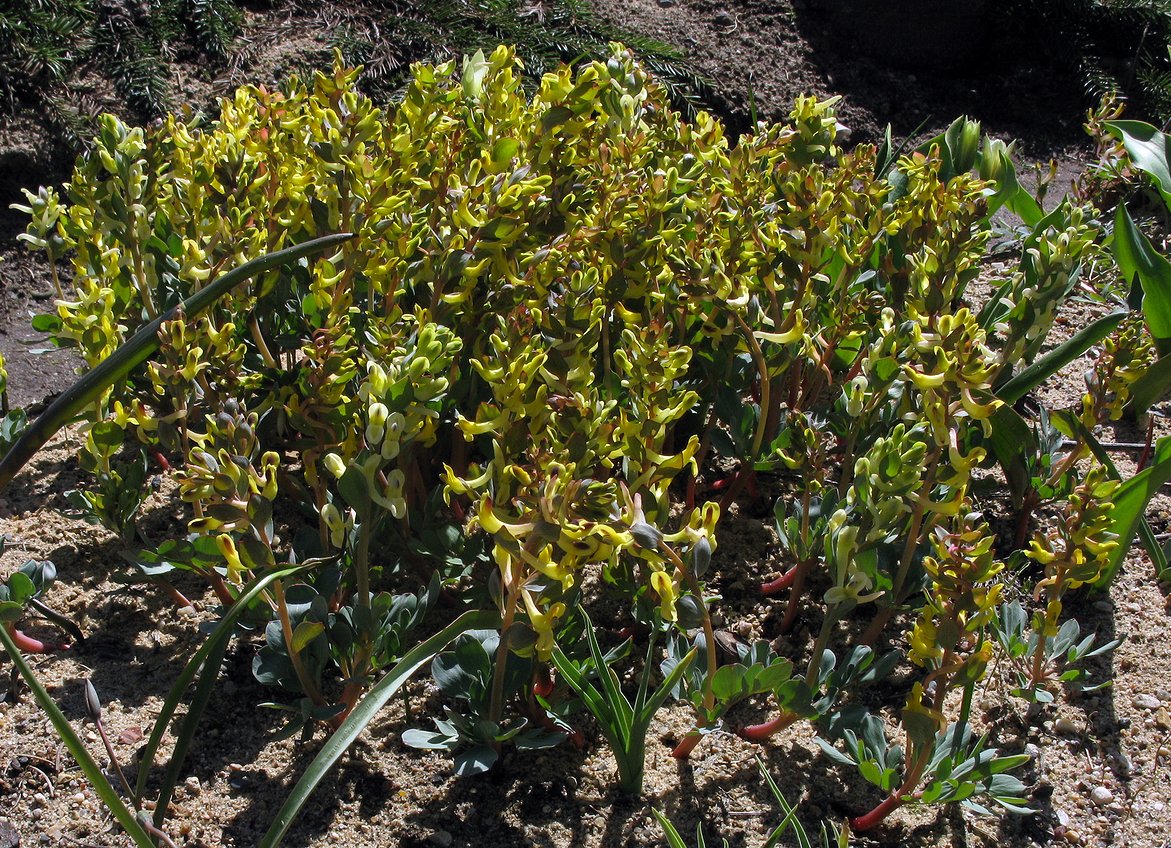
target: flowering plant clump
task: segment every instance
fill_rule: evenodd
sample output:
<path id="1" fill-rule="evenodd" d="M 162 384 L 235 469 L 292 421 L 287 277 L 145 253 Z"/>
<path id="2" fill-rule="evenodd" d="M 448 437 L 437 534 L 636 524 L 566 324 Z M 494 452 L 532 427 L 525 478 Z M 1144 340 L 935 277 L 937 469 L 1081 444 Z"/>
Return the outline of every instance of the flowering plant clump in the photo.
<path id="1" fill-rule="evenodd" d="M 226 610 L 266 627 L 254 673 L 294 696 L 292 731 L 325 724 L 343 735 L 407 665 L 427 662 L 449 704 L 435 731 L 408 730 L 408 744 L 453 752 L 464 774 L 493 768 L 504 751 L 580 739 L 571 714 L 584 704 L 621 752 L 624 788 L 639 791 L 645 726 L 670 691 L 695 709 L 695 727 L 674 752 L 683 757 L 747 698 L 773 698 L 780 717 L 744 733 L 758 739 L 803 717 L 819 724 L 827 754 L 858 766 L 888 797 L 853 825 L 868 828 L 901 803 L 967 801 L 979 793 L 1015 809 L 1023 787 L 1003 774 L 1021 759 L 997 756 L 972 735 L 967 708 L 998 644 L 1019 657 L 1024 624 L 1006 638 L 1003 559 L 1023 555 L 1041 565 L 1032 667 L 1021 663 L 1021 692 L 1042 692 L 1058 670 L 1051 645 L 1065 592 L 1102 578 L 1130 532 L 1110 523 L 1116 485 L 1093 452 L 1092 427 L 1117 416 L 1155 357 L 1146 323 L 1111 312 L 1051 354 L 1044 342 L 1099 234 L 1093 210 L 1064 201 L 1047 215 L 1015 182 L 1009 150 L 963 119 L 917 151 L 838 147 L 833 102 L 799 98 L 788 123 L 760 127 L 732 146 L 708 114 L 684 123 L 643 69 L 617 45 L 610 59 L 546 75 L 530 98 L 522 93 L 519 62 L 506 47 L 435 67 L 418 66 L 400 104 L 384 111 L 355 91 L 356 71 L 340 67 L 283 91 L 243 87 L 215 119 L 170 117 L 148 131 L 109 118 L 64 192 L 29 194 L 29 242 L 71 262 L 74 278 L 38 326 L 97 366 L 158 318 L 157 357 L 102 390 L 85 409 L 82 459 L 94 482 L 71 499 L 77 509 L 120 535 L 147 580 L 186 570 L 205 578 Z M 778 656 L 764 639 L 721 661 L 711 609 L 720 576 L 741 565 L 719 555 L 720 520 L 766 478 L 783 481 L 776 536 L 788 570 L 763 588 L 788 594 L 784 631 L 812 600 L 817 635 L 806 656 Z M 1067 361 L 1105 338 L 1082 408 L 1062 418 L 1075 444 L 1039 481 L 1036 436 L 1011 404 Z M 887 674 L 902 656 L 874 648 L 884 636 L 905 643 L 917 679 L 901 713 L 907 748 L 887 744 L 882 718 L 842 706 L 854 690 Z M 189 514 L 181 537 L 149 545 L 134 524 L 147 462 L 170 469 Z M 999 462 L 1033 539 L 1025 554 L 997 551 L 972 483 Z M 631 634 L 650 639 L 634 706 L 605 664 L 623 661 L 629 645 L 603 653 L 586 609 L 616 598 Z M 1021 261 L 982 303 L 969 294 L 1000 206 L 1026 221 Z M 168 311 L 255 258 L 332 233 L 344 233 L 330 252 L 266 268 L 197 314 Z M 493 619 L 418 643 L 440 594 Z M 648 696 L 658 637 L 668 631 L 663 685 Z M 949 689 L 965 693 L 958 721 L 944 715 Z M 909 607 L 916 623 L 905 637 L 891 625 Z M 1038 517 L 1048 495 L 1060 519 Z"/>

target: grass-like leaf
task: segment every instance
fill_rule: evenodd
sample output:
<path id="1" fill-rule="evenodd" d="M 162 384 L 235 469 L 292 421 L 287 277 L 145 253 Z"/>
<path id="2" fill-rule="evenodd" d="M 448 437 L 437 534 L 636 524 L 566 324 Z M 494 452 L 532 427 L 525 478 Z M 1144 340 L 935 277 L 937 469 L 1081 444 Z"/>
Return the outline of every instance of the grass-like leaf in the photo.
<path id="1" fill-rule="evenodd" d="M 1014 403 L 1057 371 L 1083 354 L 1092 346 L 1112 332 L 1129 312 L 1125 310 L 1116 310 L 1092 322 L 1073 336 L 1025 368 L 1006 383 L 996 393 L 997 397 L 1008 405 Z"/>
<path id="2" fill-rule="evenodd" d="M 274 848 L 279 844 L 313 791 L 336 762 L 349 748 L 374 717 L 418 669 L 428 662 L 456 638 L 468 631 L 499 627 L 499 615 L 490 611 L 475 611 L 465 613 L 433 636 L 415 646 L 383 677 L 357 705 L 325 744 L 296 784 L 260 843 L 260 848 Z"/>
<path id="3" fill-rule="evenodd" d="M 200 691 L 205 681 L 209 682 L 209 692 L 199 691 L 188 709 L 164 778 L 164 790 L 156 807 L 156 826 L 160 826 L 167 804 L 162 802 L 165 794 L 168 801 L 178 776 L 179 769 L 193 740 L 194 731 L 210 694 L 210 682 L 215 680 L 223 654 L 240 618 L 254 600 L 275 581 L 297 575 L 317 566 L 319 562 L 314 561 L 273 571 L 255 580 L 244 589 L 205 642 L 186 665 L 169 692 L 157 717 L 141 757 L 141 765 L 134 792 L 141 800 L 145 791 L 150 768 L 163 737 L 178 707 L 181 698 L 201 670 Z"/>
<path id="4" fill-rule="evenodd" d="M 633 705 L 622 691 L 618 677 L 608 663 L 597 641 L 592 623 L 584 610 L 579 607 L 578 611 L 585 623 L 585 633 L 591 657 L 602 684 L 601 692 L 588 680 L 575 663 L 558 648 L 554 647 L 552 660 L 562 678 L 575 692 L 598 722 L 612 750 L 619 772 L 619 782 L 624 791 L 634 794 L 641 794 L 644 774 L 646 737 L 651 720 L 699 652 L 695 647 L 675 666 L 656 690 L 648 696 L 650 668 L 653 664 L 654 638 L 650 639 L 646 660 L 635 700 Z"/>

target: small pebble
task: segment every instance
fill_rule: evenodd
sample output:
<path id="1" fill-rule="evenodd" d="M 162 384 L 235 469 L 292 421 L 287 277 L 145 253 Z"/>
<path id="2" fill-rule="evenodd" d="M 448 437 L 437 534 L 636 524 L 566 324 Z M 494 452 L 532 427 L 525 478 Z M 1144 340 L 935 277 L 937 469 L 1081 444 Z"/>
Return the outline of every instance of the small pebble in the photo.
<path id="1" fill-rule="evenodd" d="M 1041 757 L 1042 752 L 1040 747 L 1032 743 L 1027 743 L 1024 749 L 1024 754 L 1034 761 L 1038 761 Z"/>
<path id="2" fill-rule="evenodd" d="M 732 26 L 735 22 L 732 16 L 726 11 L 720 10 L 714 17 L 713 22 L 718 26 Z"/>
<path id="3" fill-rule="evenodd" d="M 200 781 L 197 776 L 191 775 L 185 781 L 185 786 L 187 790 L 191 795 L 196 796 L 200 795 L 202 791 L 202 786 Z"/>
<path id="4" fill-rule="evenodd" d="M 1063 717 L 1058 717 L 1053 723 L 1053 728 L 1057 733 L 1068 734 L 1077 734 L 1081 731 L 1076 724 L 1070 719 Z"/>
<path id="5" fill-rule="evenodd" d="M 1159 698 L 1153 695 L 1147 693 L 1143 693 L 1135 696 L 1133 700 L 1133 704 L 1136 708 L 1149 711 L 1157 710 L 1161 706 L 1161 702 Z"/>
<path id="6" fill-rule="evenodd" d="M 1155 724 L 1162 729 L 1171 729 L 1171 714 L 1166 707 L 1160 707 L 1155 714 Z"/>
<path id="7" fill-rule="evenodd" d="M 428 837 L 428 841 L 432 844 L 444 848 L 449 848 L 453 843 L 453 836 L 447 830 L 439 830 L 434 832 Z"/>
<path id="8" fill-rule="evenodd" d="M 33 799 L 34 804 L 38 806 L 45 804 L 47 799 L 44 793 L 38 792 L 34 794 Z"/>
<path id="9" fill-rule="evenodd" d="M 1098 806 L 1104 806 L 1110 804 L 1113 800 L 1113 794 L 1109 789 L 1103 786 L 1098 786 L 1093 789 L 1091 793 L 1091 800 Z"/>
<path id="10" fill-rule="evenodd" d="M 1081 835 L 1076 829 L 1069 829 L 1064 832 L 1064 837 L 1067 842 L 1076 845 L 1081 843 Z"/>
<path id="11" fill-rule="evenodd" d="M 80 804 L 84 802 L 86 797 L 84 792 L 78 792 L 70 797 L 70 799 L 73 803 Z"/>
<path id="12" fill-rule="evenodd" d="M 194 618 L 196 615 L 196 611 L 193 605 L 187 605 L 177 610 L 178 615 L 185 618 Z"/>

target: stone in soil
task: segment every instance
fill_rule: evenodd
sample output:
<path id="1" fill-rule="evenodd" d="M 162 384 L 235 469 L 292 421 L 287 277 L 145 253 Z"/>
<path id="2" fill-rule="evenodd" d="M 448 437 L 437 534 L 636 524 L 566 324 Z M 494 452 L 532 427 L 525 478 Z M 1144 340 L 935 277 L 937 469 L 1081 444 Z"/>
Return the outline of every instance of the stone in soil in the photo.
<path id="1" fill-rule="evenodd" d="M 1099 786 L 1093 789 L 1091 793 L 1091 800 L 1098 806 L 1104 806 L 1110 804 L 1113 800 L 1113 794 L 1107 787 Z"/>

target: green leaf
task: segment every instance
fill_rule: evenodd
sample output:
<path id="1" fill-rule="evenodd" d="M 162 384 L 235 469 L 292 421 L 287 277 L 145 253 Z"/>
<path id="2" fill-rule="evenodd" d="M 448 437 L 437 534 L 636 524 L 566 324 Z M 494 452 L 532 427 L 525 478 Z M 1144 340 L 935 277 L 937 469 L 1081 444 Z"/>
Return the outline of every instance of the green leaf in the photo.
<path id="1" fill-rule="evenodd" d="M 1118 545 L 1111 553 L 1108 564 L 1098 581 L 1093 584 L 1095 588 L 1103 589 L 1109 586 L 1126 555 L 1143 518 L 1146 506 L 1164 483 L 1171 479 L 1171 437 L 1165 437 L 1157 443 L 1151 465 L 1121 484 L 1114 497 L 1114 507 L 1111 513 L 1112 522 L 1111 529 L 1118 537 Z"/>
<path id="2" fill-rule="evenodd" d="M 158 332 L 162 324 L 182 313 L 190 320 L 239 284 L 259 274 L 337 245 L 354 237 L 350 232 L 322 237 L 256 258 L 225 273 L 163 314 L 141 326 L 132 337 L 55 399 L 20 436 L 0 462 L 0 491 L 4 490 L 13 477 L 52 436 L 73 419 L 75 415 L 98 398 L 106 388 L 128 375 L 151 356 L 159 348 Z"/>
<path id="3" fill-rule="evenodd" d="M 356 706 L 325 744 L 293 788 L 261 842 L 259 848 L 274 848 L 279 844 L 313 791 L 333 766 L 386 703 L 390 700 L 415 672 L 458 636 L 472 630 L 499 626 L 499 617 L 495 612 L 476 611 L 466 613 L 428 639 L 420 643 L 403 657 L 370 691 Z"/>
<path id="4" fill-rule="evenodd" d="M 1135 414 L 1143 414 L 1163 398 L 1171 387 L 1171 357 L 1163 357 L 1152 365 L 1131 384 L 1131 399 L 1129 405 L 1130 410 Z"/>
<path id="5" fill-rule="evenodd" d="M 1152 177 L 1165 202 L 1171 207 L 1171 167 L 1169 167 L 1168 136 L 1153 126 L 1144 122 L 1132 120 L 1105 122 L 1106 129 L 1122 141 L 1128 155 L 1135 166 Z"/>
<path id="6" fill-rule="evenodd" d="M 325 624 L 315 621 L 303 621 L 294 629 L 292 644 L 292 651 L 295 653 L 300 653 L 319 635 L 325 631 Z"/>
<path id="7" fill-rule="evenodd" d="M 1160 357 L 1171 351 L 1171 263 L 1157 251 L 1146 237 L 1138 228 L 1123 205 L 1119 205 L 1116 215 L 1113 246 L 1117 265 L 1124 278 L 1133 285 L 1137 281 L 1142 291 L 1142 309 L 1148 328 L 1154 338 Z"/>
<path id="8" fill-rule="evenodd" d="M 146 831 L 109 781 L 54 700 L 25 661 L 10 635 L 4 627 L 0 627 L 0 642 L 6 650 L 16 669 L 24 679 L 38 704 L 49 718 L 62 741 L 93 788 L 121 826 L 139 848 L 155 848 L 155 841 Z"/>
<path id="9" fill-rule="evenodd" d="M 499 754 L 492 748 L 485 745 L 478 745 L 457 755 L 454 762 L 455 772 L 457 776 L 465 777 L 483 774 L 489 771 L 499 758 Z"/>
<path id="10" fill-rule="evenodd" d="M 500 138 L 494 144 L 492 148 L 491 157 L 493 164 L 499 167 L 507 165 L 516 154 L 519 149 L 519 142 L 512 138 Z"/>
<path id="11" fill-rule="evenodd" d="M 996 392 L 997 397 L 1008 405 L 1014 403 L 1057 371 L 1083 354 L 1093 345 L 1112 332 L 1129 312 L 1125 310 L 1116 310 L 1094 321 L 1013 377 Z"/>
<path id="12" fill-rule="evenodd" d="M 664 835 L 670 848 L 687 848 L 683 839 L 671 821 L 661 812 L 657 808 L 652 808 L 652 813 L 656 818 L 664 832 Z"/>
<path id="13" fill-rule="evenodd" d="M 37 593 L 36 587 L 32 579 L 26 574 L 20 571 L 15 571 L 8 579 L 8 585 L 10 594 L 9 599 L 14 602 L 23 605 Z"/>
<path id="14" fill-rule="evenodd" d="M 1037 446 L 1033 431 L 1019 414 L 1010 405 L 1004 404 L 990 417 L 991 435 L 988 441 L 993 455 L 1002 468 L 1011 493 L 1015 501 L 1019 501 L 1027 491 L 1030 483 L 1030 474 L 1027 462 L 1028 456 L 1036 456 Z"/>
<path id="15" fill-rule="evenodd" d="M 745 689 L 745 668 L 740 665 L 726 665 L 719 668 L 712 680 L 712 691 L 717 700 L 721 702 L 726 702 L 733 698 L 741 695 Z"/>

